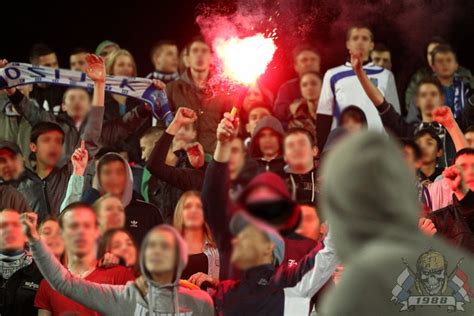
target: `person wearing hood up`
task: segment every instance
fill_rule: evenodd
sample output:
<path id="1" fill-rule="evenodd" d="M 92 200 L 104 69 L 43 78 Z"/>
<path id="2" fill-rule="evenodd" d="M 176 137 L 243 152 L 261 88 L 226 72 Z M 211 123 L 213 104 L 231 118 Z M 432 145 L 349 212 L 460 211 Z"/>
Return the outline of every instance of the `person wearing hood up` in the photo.
<path id="1" fill-rule="evenodd" d="M 94 283 L 74 276 L 64 268 L 40 239 L 36 227 L 36 215 L 32 213 L 22 213 L 23 228 L 26 233 L 33 257 L 39 269 L 45 278 L 56 290 L 65 296 L 79 303 L 104 315 L 134 315 L 138 316 L 159 315 L 184 315 L 203 316 L 214 315 L 213 302 L 209 295 L 204 291 L 188 289 L 179 285 L 180 276 L 187 263 L 188 254 L 186 245 L 179 233 L 169 225 L 159 225 L 148 232 L 141 245 L 140 260 L 140 267 L 143 278 L 128 283 L 124 286 L 111 285 Z"/>
<path id="2" fill-rule="evenodd" d="M 133 178 L 131 168 L 125 159 L 117 153 L 107 153 L 99 159 L 92 188 L 84 192 L 81 200 L 92 204 L 101 196 L 108 193 L 112 195 L 120 198 L 125 210 L 126 219 L 125 223 L 125 227 L 132 235 L 136 241 L 140 244 L 148 231 L 155 226 L 163 223 L 162 216 L 158 209 L 154 206 L 141 200 L 141 196 L 133 190 Z"/>
<path id="3" fill-rule="evenodd" d="M 285 164 L 283 157 L 283 140 L 284 132 L 283 127 L 279 120 L 272 116 L 266 116 L 258 122 L 254 130 L 251 141 L 249 151 L 249 156 L 257 161 L 260 167 L 264 170 L 273 172 L 282 175 Z"/>
<path id="4" fill-rule="evenodd" d="M 422 234 L 417 227 L 419 204 L 416 191 L 413 187 L 414 173 L 410 172 L 398 146 L 382 134 L 371 132 L 362 132 L 341 141 L 328 155 L 322 166 L 322 176 L 324 180 L 321 197 L 321 210 L 328 220 L 337 253 L 346 266 L 340 281 L 325 297 L 318 315 L 326 316 L 353 315 L 401 315 L 403 311 L 410 311 L 417 315 L 447 315 L 449 310 L 454 315 L 473 314 L 474 305 L 465 300 L 471 294 L 469 286 L 474 276 L 474 262 L 468 254 L 456 249 L 436 236 L 429 238 Z M 367 190 L 368 184 L 378 190 Z M 463 280 L 457 278 L 462 275 L 461 270 L 465 274 Z M 440 302 L 436 301 L 442 297 L 446 297 Z M 460 311 L 459 307 L 463 308 L 466 313 Z"/>

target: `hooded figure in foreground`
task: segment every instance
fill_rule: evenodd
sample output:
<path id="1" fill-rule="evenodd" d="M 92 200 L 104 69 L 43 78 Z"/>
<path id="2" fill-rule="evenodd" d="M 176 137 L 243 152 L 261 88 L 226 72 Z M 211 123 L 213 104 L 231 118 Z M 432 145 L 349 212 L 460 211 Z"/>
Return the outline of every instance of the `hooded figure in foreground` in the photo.
<path id="1" fill-rule="evenodd" d="M 69 298 L 104 315 L 133 315 L 137 316 L 160 315 L 201 315 L 205 316 L 214 314 L 212 298 L 206 292 L 199 290 L 192 290 L 179 286 L 179 278 L 187 263 L 188 256 L 186 244 L 175 229 L 167 225 L 161 225 L 156 227 L 149 232 L 143 241 L 141 249 L 140 266 L 144 282 L 130 282 L 124 286 L 100 284 L 92 282 L 73 276 L 54 256 L 47 246 L 39 238 L 35 225 L 35 213 L 23 213 L 22 221 L 32 252 L 36 264 L 43 275 L 54 289 Z"/>
<path id="2" fill-rule="evenodd" d="M 404 315 L 403 311 L 417 315 L 463 315 L 472 315 L 474 311 L 470 286 L 474 285 L 474 263 L 470 255 L 459 250 L 437 237 L 426 237 L 417 229 L 419 207 L 416 193 L 412 186 L 413 180 L 398 147 L 384 136 L 370 132 L 363 132 L 340 142 L 328 156 L 323 167 L 323 183 L 321 199 L 321 207 L 330 224 L 336 250 L 345 266 L 345 270 L 339 284 L 330 291 L 323 301 L 320 316 L 343 315 Z"/>

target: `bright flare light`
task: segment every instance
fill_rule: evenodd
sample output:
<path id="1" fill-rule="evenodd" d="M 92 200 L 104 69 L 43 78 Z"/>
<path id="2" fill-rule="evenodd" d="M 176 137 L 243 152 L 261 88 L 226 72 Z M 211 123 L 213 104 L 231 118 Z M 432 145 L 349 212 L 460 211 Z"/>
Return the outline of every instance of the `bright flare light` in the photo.
<path id="1" fill-rule="evenodd" d="M 265 71 L 268 65 L 272 60 L 274 54 L 277 48 L 272 38 L 266 38 L 262 33 L 253 36 L 244 38 L 232 37 L 228 39 L 217 39 L 214 44 L 216 53 L 222 68 L 222 75 L 230 80 L 234 81 L 239 84 L 250 85 L 254 84 L 257 80 Z"/>

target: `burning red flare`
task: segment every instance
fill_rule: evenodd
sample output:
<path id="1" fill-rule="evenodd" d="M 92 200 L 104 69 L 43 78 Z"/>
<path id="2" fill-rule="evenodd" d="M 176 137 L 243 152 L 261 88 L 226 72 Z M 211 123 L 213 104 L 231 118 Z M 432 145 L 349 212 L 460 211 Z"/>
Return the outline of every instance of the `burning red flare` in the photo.
<path id="1" fill-rule="evenodd" d="M 221 67 L 222 75 L 226 78 L 239 84 L 248 85 L 254 84 L 261 75 L 265 72 L 268 65 L 272 60 L 274 54 L 277 48 L 272 38 L 267 38 L 260 33 L 253 36 L 244 38 L 233 37 L 226 39 L 219 38 L 214 41 L 214 48 Z"/>

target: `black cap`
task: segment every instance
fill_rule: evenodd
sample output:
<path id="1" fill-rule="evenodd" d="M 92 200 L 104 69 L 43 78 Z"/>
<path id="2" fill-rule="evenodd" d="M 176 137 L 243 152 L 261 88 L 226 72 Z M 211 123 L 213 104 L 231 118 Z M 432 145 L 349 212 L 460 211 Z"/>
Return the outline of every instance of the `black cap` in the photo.
<path id="1" fill-rule="evenodd" d="M 0 150 L 2 149 L 6 149 L 10 151 L 15 154 L 19 154 L 22 155 L 21 149 L 19 147 L 16 143 L 4 140 L 0 140 Z"/>

